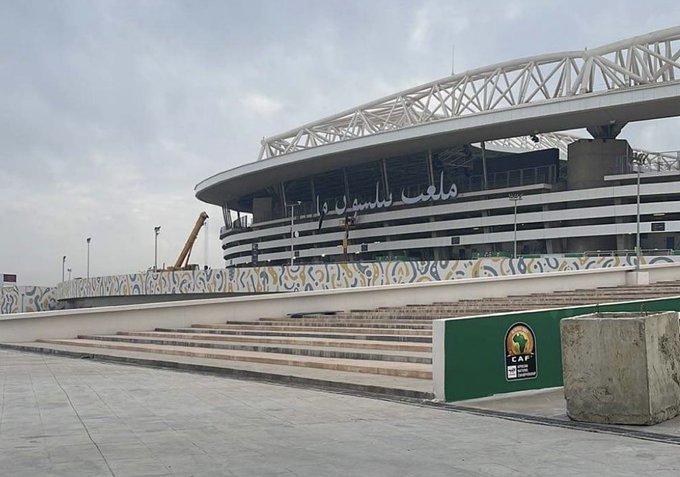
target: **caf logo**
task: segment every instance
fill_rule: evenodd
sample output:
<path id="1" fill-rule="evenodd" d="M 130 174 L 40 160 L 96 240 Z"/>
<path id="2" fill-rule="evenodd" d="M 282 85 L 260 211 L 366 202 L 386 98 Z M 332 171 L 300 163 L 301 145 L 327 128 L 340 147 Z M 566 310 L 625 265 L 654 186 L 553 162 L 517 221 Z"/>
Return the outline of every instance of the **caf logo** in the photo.
<path id="1" fill-rule="evenodd" d="M 526 323 L 515 323 L 507 331 L 505 337 L 505 368 L 506 380 L 510 381 L 526 379 L 532 379 L 537 377 L 536 340 L 533 330 Z"/>
<path id="2" fill-rule="evenodd" d="M 516 324 L 511 327 L 506 336 L 506 348 L 509 355 L 517 356 L 527 354 L 533 354 L 534 344 L 534 338 L 533 333 L 526 325 L 520 324 Z"/>

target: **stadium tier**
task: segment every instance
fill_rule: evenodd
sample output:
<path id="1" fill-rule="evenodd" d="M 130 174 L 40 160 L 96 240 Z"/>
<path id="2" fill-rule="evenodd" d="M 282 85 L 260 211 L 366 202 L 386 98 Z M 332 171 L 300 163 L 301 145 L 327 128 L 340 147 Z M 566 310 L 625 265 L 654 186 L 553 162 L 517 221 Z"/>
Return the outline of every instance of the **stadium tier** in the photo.
<path id="1" fill-rule="evenodd" d="M 680 109 L 680 64 L 680 28 L 676 27 L 594 49 L 527 58 L 462 73 L 386 97 L 262 141 L 260 159 L 209 178 L 196 186 L 197 198 L 222 207 L 224 219 L 221 238 L 227 266 L 384 260 L 444 260 L 500 255 L 631 254 L 635 248 L 639 229 L 641 249 L 671 252 L 680 241 L 680 170 L 678 153 L 655 153 L 635 149 L 619 136 L 628 122 L 675 116 Z M 553 131 L 586 128 L 592 137 L 586 139 Z"/>

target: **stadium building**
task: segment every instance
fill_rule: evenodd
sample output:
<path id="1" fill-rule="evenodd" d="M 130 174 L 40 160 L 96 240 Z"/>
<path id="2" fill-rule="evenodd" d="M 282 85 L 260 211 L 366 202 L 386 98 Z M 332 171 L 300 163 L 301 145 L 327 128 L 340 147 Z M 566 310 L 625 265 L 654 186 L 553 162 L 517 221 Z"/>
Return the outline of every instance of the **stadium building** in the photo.
<path id="1" fill-rule="evenodd" d="M 222 207 L 224 219 L 221 237 L 226 266 L 408 259 L 423 260 L 451 260 L 478 256 L 589 253 L 632 253 L 640 236 L 641 249 L 665 251 L 680 248 L 680 158 L 677 152 L 640 151 L 624 139 L 626 123 L 677 116 L 680 109 L 680 26 L 592 49 L 524 58 L 457 74 L 386 97 L 263 140 L 259 160 L 212 176 L 195 186 L 198 199 Z M 557 132 L 576 129 L 588 130 L 587 138 Z"/>

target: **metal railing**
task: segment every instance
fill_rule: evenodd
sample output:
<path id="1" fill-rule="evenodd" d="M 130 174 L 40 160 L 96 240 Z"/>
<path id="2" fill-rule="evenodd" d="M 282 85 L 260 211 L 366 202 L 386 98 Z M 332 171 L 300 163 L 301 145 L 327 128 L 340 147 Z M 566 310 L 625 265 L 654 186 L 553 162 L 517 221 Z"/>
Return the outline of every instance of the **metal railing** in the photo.
<path id="1" fill-rule="evenodd" d="M 680 171 L 680 151 L 651 152 L 647 151 L 635 151 L 632 155 L 622 156 L 617 158 L 616 171 L 620 174 L 625 174 L 637 172 L 638 163 L 642 173 L 649 172 L 676 172 Z"/>
<path id="2" fill-rule="evenodd" d="M 615 257 L 626 256 L 624 257 L 636 256 L 636 250 L 603 250 L 587 251 L 583 253 L 584 256 L 589 257 L 606 257 L 610 256 Z M 640 253 L 644 256 L 665 256 L 674 255 L 674 249 L 641 249 Z"/>

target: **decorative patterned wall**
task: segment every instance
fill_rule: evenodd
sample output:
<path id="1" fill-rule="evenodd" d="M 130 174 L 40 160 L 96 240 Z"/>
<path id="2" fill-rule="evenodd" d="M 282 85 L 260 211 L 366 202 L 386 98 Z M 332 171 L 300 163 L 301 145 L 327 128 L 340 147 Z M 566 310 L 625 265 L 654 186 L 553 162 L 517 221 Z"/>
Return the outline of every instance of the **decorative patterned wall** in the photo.
<path id="1" fill-rule="evenodd" d="M 259 267 L 215 270 L 148 273 L 100 277 L 65 282 L 53 288 L 43 287 L 19 287 L 13 286 L 0 288 L 0 314 L 53 310 L 58 308 L 58 299 L 66 298 L 144 295 L 216 293 L 257 293 L 302 291 L 461 279 L 573 270 L 605 268 L 634 265 L 635 257 L 591 257 L 587 258 L 543 258 L 527 259 L 485 258 L 474 260 L 427 262 L 383 262 L 311 265 L 287 267 Z M 642 264 L 680 263 L 680 256 L 656 257 L 642 257 Z"/>
<path id="2" fill-rule="evenodd" d="M 0 287 L 0 314 L 5 314 L 27 312 L 44 311 L 57 309 L 58 305 L 56 297 L 57 288 L 40 287 L 30 286 L 23 287 L 11 286 Z"/>
<path id="3" fill-rule="evenodd" d="M 634 265 L 635 257 L 592 257 L 588 258 L 541 258 L 529 259 L 485 258 L 474 260 L 428 262 L 383 262 L 305 265 L 289 267 L 271 266 L 194 271 L 143 273 L 76 280 L 60 284 L 58 296 L 64 298 L 199 293 L 254 293 L 304 291 L 446 280 L 481 277 L 506 276 L 521 274 L 629 266 Z M 671 263 L 680 263 L 680 256 L 664 257 L 642 257 L 642 264 Z"/>

